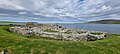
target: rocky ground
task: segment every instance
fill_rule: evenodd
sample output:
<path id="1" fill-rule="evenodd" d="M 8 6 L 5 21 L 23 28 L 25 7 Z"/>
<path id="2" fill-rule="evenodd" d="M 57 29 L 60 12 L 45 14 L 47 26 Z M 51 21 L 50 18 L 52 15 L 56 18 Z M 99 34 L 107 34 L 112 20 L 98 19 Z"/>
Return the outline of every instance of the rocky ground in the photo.
<path id="1" fill-rule="evenodd" d="M 106 37 L 106 33 L 104 32 L 89 31 L 85 30 L 70 28 L 65 28 L 61 26 L 53 24 L 39 24 L 35 25 L 31 24 L 33 25 L 29 24 L 25 26 L 13 26 L 9 28 L 9 31 L 14 32 L 18 34 L 24 35 L 27 36 L 37 36 L 50 38 L 57 39 L 65 40 L 70 41 L 93 41 L 103 39 Z"/>

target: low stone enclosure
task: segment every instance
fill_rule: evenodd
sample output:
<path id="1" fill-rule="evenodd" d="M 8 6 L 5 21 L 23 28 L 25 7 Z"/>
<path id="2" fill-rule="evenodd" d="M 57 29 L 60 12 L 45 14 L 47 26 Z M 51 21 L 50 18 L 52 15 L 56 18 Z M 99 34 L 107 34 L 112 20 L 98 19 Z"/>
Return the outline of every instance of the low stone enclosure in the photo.
<path id="1" fill-rule="evenodd" d="M 53 24 L 40 24 L 36 25 L 32 25 L 20 26 L 14 26 L 9 28 L 9 31 L 14 32 L 18 34 L 24 35 L 27 36 L 34 36 L 43 37 L 57 39 L 71 41 L 93 41 L 103 39 L 106 37 L 106 32 L 100 32 L 94 31 L 90 31 L 79 29 L 69 28 L 65 28 L 61 26 Z"/>

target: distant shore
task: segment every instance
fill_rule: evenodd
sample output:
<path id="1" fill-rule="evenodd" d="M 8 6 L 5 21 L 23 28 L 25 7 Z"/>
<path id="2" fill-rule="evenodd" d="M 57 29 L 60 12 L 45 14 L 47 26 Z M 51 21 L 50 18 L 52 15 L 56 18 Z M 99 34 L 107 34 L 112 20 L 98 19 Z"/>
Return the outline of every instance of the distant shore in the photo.
<path id="1" fill-rule="evenodd" d="M 120 20 L 108 19 L 106 20 L 100 20 L 96 21 L 86 22 L 86 24 L 120 24 Z"/>

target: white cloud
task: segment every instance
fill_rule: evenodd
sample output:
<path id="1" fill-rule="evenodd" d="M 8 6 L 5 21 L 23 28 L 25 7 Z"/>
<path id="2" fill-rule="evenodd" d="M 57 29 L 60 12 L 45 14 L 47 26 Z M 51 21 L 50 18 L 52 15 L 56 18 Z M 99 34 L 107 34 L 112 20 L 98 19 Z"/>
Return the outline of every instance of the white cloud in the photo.
<path id="1" fill-rule="evenodd" d="M 28 13 L 24 12 L 24 11 L 26 11 L 33 13 L 33 15 L 37 15 L 38 17 L 38 15 L 46 17 L 55 17 L 60 18 L 64 17 L 67 18 L 67 17 L 76 19 L 78 18 L 82 19 L 80 18 L 86 18 L 95 17 L 96 19 L 96 15 L 99 19 L 98 15 L 99 16 L 103 16 L 103 14 L 107 14 L 112 13 L 114 14 L 115 10 L 116 12 L 119 11 L 120 7 L 120 2 L 119 0 L 115 1 L 117 0 L 82 0 L 84 1 L 76 0 L 0 0 L 0 8 L 12 10 L 23 10 L 23 11 L 23 12 L 19 12 L 17 13 L 21 15 L 26 14 Z M 116 14 L 117 14 L 118 17 L 119 15 L 120 14 L 115 13 Z"/>
<path id="2" fill-rule="evenodd" d="M 7 14 L 0 13 L 0 17 L 2 15 L 9 15 Z"/>
<path id="3" fill-rule="evenodd" d="M 24 7 L 21 6 L 17 4 L 12 2 L 13 1 L 7 0 L 0 0 L 0 6 L 1 8 L 10 9 L 17 10 L 15 9 L 20 10 L 24 10 Z"/>
<path id="4" fill-rule="evenodd" d="M 28 13 L 24 11 L 22 12 L 18 12 L 18 14 L 23 15 L 27 14 Z"/>

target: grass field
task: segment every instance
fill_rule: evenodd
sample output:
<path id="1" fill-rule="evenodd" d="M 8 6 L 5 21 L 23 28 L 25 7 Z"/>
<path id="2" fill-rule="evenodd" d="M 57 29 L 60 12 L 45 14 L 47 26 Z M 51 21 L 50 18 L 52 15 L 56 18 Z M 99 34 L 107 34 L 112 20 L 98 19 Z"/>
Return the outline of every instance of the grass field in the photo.
<path id="1" fill-rule="evenodd" d="M 66 41 L 54 40 L 48 39 L 38 38 L 40 39 L 28 38 L 27 37 L 14 33 L 9 32 L 6 30 L 10 27 L 6 26 L 0 26 L 0 51 L 3 51 L 9 54 L 11 53 L 12 54 L 31 54 L 29 53 L 33 54 L 31 53 L 36 54 L 120 54 L 120 36 L 118 35 L 108 35 L 112 37 L 110 37 L 103 40 L 94 41 L 86 42 L 80 41 L 82 42 Z"/>

